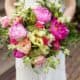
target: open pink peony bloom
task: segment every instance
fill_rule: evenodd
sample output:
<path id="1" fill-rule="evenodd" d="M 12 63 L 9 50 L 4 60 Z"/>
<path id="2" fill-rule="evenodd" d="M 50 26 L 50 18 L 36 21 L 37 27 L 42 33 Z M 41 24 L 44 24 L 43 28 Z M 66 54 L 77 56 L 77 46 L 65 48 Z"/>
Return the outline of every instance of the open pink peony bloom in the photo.
<path id="1" fill-rule="evenodd" d="M 26 55 L 25 54 L 17 50 L 15 50 L 14 49 L 13 54 L 16 58 L 22 58 Z"/>
<path id="2" fill-rule="evenodd" d="M 48 9 L 40 6 L 34 9 L 33 10 L 36 16 L 37 20 L 43 23 L 49 22 L 51 19 L 51 14 Z"/>
<path id="3" fill-rule="evenodd" d="M 0 27 L 5 28 L 6 28 L 10 25 L 10 21 L 9 17 L 5 16 L 6 17 L 2 17 L 0 20 L 2 26 Z"/>
<path id="4" fill-rule="evenodd" d="M 24 37 L 26 37 L 27 33 L 27 32 L 23 25 L 19 23 L 18 24 L 14 24 L 9 30 L 9 36 L 11 39 L 15 39 L 16 40 L 20 39 Z"/>
<path id="5" fill-rule="evenodd" d="M 66 25 L 60 22 L 55 18 L 54 18 L 51 23 L 50 30 L 50 32 L 54 35 L 56 39 L 62 40 L 66 38 L 68 36 L 69 32 L 69 30 Z"/>

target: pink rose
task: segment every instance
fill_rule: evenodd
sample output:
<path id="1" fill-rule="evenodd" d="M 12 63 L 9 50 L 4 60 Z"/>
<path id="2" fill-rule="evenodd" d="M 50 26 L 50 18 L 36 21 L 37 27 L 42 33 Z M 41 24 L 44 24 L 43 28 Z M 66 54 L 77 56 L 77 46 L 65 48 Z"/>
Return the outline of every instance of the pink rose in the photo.
<path id="1" fill-rule="evenodd" d="M 27 33 L 27 31 L 22 24 L 18 23 L 19 24 L 16 24 L 11 27 L 10 26 L 9 33 L 9 37 L 12 39 L 18 40 L 19 39 L 26 37 Z"/>
<path id="2" fill-rule="evenodd" d="M 36 16 L 37 20 L 43 23 L 43 24 L 50 21 L 51 19 L 51 15 L 50 11 L 46 8 L 40 6 L 34 9 L 33 10 Z"/>
<path id="3" fill-rule="evenodd" d="M 5 16 L 6 17 L 2 17 L 0 20 L 2 26 L 0 27 L 5 28 L 6 28 L 10 25 L 10 21 L 9 17 Z"/>
<path id="4" fill-rule="evenodd" d="M 16 58 L 22 58 L 26 55 L 25 54 L 17 50 L 15 50 L 14 49 L 13 54 Z"/>
<path id="5" fill-rule="evenodd" d="M 46 59 L 44 56 L 40 56 L 36 58 L 34 62 L 34 65 L 37 66 L 41 66 L 45 63 Z"/>

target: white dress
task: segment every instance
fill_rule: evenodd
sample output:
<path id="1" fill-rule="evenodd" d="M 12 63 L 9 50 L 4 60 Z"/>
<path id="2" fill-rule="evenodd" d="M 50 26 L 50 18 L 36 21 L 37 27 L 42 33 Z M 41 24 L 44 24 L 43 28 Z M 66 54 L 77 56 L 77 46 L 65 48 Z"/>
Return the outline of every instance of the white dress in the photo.
<path id="1" fill-rule="evenodd" d="M 60 63 L 57 67 L 57 68 L 53 70 L 54 69 L 49 69 L 48 73 L 44 73 L 43 71 L 39 70 L 39 74 L 35 73 L 31 67 L 29 66 L 25 66 L 24 62 L 23 64 L 23 59 L 22 58 L 18 59 L 20 58 L 16 58 L 16 80 L 66 80 L 66 76 L 65 65 L 65 57 L 63 53 L 61 51 L 60 53 L 57 57 L 60 59 Z M 34 7 L 38 5 L 35 1 L 37 0 L 25 0 L 26 2 L 25 3 L 26 7 Z"/>

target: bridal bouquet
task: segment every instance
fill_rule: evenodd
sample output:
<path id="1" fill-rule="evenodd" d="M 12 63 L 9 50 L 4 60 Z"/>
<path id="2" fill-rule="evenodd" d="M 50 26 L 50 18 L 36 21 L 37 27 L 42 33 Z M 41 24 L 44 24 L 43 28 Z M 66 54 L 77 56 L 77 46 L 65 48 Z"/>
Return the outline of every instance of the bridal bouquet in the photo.
<path id="1" fill-rule="evenodd" d="M 31 64 L 32 67 L 36 67 L 37 66 L 39 67 L 43 65 L 44 63 L 45 67 L 46 68 L 50 68 L 48 67 L 55 68 L 59 64 L 59 60 L 56 56 L 61 53 L 59 52 L 61 51 L 65 54 L 69 54 L 69 50 L 66 48 L 66 44 L 68 44 L 72 42 L 78 41 L 80 39 L 79 35 L 80 36 L 76 29 L 71 23 L 67 22 L 66 23 L 67 19 L 66 18 L 62 18 L 63 14 L 61 9 L 61 5 L 59 4 L 56 5 L 54 2 L 49 2 L 46 0 L 41 0 L 43 1 L 38 1 L 38 2 L 40 5 L 36 7 L 25 8 L 24 3 L 20 3 L 20 2 L 15 4 L 15 11 L 11 17 L 6 16 L 1 18 L 0 22 L 1 22 L 0 32 L 0 36 L 4 37 L 4 40 L 6 37 L 6 45 L 8 45 L 9 52 L 10 51 L 12 51 L 12 54 L 17 58 L 23 58 L 24 63 L 27 64 Z M 65 24 L 64 22 L 65 20 Z"/>

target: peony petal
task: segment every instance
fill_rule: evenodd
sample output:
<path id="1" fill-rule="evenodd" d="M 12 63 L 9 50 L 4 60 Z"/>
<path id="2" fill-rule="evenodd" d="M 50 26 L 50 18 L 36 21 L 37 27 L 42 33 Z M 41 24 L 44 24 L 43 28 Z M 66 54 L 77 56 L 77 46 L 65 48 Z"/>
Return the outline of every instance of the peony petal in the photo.
<path id="1" fill-rule="evenodd" d="M 37 18 L 37 20 L 43 23 L 49 22 L 51 20 L 51 16 L 52 16 L 49 10 L 46 8 L 39 6 L 33 10 Z"/>
<path id="2" fill-rule="evenodd" d="M 27 31 L 22 24 L 18 23 L 19 24 L 14 24 L 9 30 L 9 37 L 12 39 L 18 40 L 22 38 L 26 37 L 27 33 Z"/>
<path id="3" fill-rule="evenodd" d="M 55 20 L 54 18 L 51 22 L 51 25 L 49 30 L 56 38 L 57 39 L 61 40 L 65 39 L 68 35 L 69 34 L 69 30 L 66 25 L 60 22 L 55 18 Z"/>
<path id="4" fill-rule="evenodd" d="M 25 54 L 17 50 L 14 50 L 13 53 L 16 58 L 21 58 L 25 56 Z"/>

